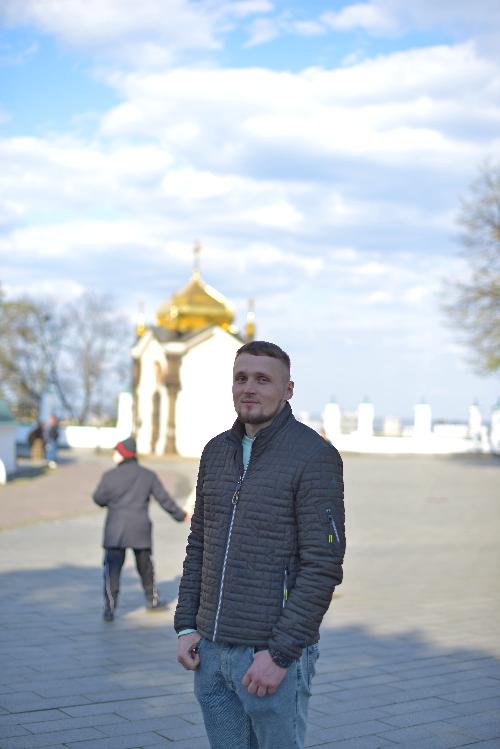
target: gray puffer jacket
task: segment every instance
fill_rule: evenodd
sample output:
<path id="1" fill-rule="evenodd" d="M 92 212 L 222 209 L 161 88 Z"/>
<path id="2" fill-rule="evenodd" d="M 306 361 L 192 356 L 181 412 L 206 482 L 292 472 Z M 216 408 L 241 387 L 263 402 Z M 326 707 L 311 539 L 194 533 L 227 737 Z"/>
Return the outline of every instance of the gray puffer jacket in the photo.
<path id="1" fill-rule="evenodd" d="M 251 459 L 243 481 L 242 447 L 243 425 L 237 420 L 231 430 L 215 437 L 204 449 L 199 470 L 196 499 L 174 624 L 177 631 L 191 627 L 210 640 L 257 647 L 268 647 L 290 658 L 297 659 L 304 647 L 318 641 L 320 624 L 330 603 L 334 589 L 342 580 L 342 565 L 345 547 L 342 462 L 336 449 L 311 429 L 297 421 L 287 403 L 270 425 L 258 432 L 253 444 Z"/>

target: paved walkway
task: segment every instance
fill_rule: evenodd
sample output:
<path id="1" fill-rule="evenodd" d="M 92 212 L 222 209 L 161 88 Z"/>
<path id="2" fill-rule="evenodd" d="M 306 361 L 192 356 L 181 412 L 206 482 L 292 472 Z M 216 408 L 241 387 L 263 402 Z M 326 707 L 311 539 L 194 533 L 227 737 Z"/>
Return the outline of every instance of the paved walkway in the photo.
<path id="1" fill-rule="evenodd" d="M 346 457 L 346 474 L 349 546 L 344 579 L 322 629 L 321 656 L 311 704 L 308 746 L 338 749 L 371 749 L 391 747 L 438 749 L 467 746 L 483 749 L 500 748 L 500 494 L 500 463 L 487 459 L 459 459 Z M 0 749 L 157 749 L 161 747 L 207 749 L 208 745 L 197 706 L 192 695 L 192 675 L 181 670 L 175 660 L 176 637 L 172 629 L 173 606 L 168 612 L 148 615 L 131 558 L 125 567 L 119 616 L 112 625 L 101 621 L 101 512 L 92 510 L 88 496 L 109 456 L 80 456 L 54 472 L 0 487 L 0 524 L 9 528 L 0 534 Z M 155 553 L 160 590 L 174 603 L 188 529 L 154 507 Z M 180 500 L 188 496 L 196 466 L 193 461 L 154 461 L 155 466 Z"/>

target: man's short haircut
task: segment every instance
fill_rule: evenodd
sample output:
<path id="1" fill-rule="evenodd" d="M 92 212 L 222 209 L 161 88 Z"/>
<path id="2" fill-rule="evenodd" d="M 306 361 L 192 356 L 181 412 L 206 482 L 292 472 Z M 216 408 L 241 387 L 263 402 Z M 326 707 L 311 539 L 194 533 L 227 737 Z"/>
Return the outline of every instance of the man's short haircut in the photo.
<path id="1" fill-rule="evenodd" d="M 236 353 L 236 358 L 242 354 L 250 354 L 256 356 L 267 356 L 281 360 L 286 365 L 289 377 L 291 364 L 289 355 L 277 345 L 273 343 L 265 341 L 252 341 L 241 346 Z"/>

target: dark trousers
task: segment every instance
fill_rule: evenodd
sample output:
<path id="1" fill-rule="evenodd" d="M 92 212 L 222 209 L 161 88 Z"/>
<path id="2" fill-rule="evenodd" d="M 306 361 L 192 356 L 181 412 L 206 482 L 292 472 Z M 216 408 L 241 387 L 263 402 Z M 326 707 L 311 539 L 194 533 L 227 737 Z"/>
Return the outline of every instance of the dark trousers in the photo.
<path id="1" fill-rule="evenodd" d="M 104 551 L 104 594 L 106 606 L 113 610 L 116 608 L 119 591 L 121 571 L 125 560 L 126 548 L 106 548 Z M 158 599 L 158 594 L 155 583 L 154 576 L 154 570 L 151 555 L 151 549 L 134 549 L 137 570 L 140 576 L 146 597 L 149 603 L 155 603 Z"/>

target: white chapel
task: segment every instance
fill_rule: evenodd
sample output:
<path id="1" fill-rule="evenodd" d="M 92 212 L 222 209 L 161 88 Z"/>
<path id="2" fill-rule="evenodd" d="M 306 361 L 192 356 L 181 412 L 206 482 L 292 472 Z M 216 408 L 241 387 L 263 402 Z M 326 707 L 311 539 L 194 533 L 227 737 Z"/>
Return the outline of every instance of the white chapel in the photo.
<path id="1" fill-rule="evenodd" d="M 237 349 L 246 341 L 254 339 L 255 329 L 253 309 L 249 309 L 244 337 L 239 334 L 233 324 L 234 312 L 229 302 L 220 294 L 204 282 L 200 273 L 199 260 L 200 248 L 197 244 L 194 249 L 195 260 L 192 276 L 187 285 L 159 307 L 156 314 L 156 324 L 151 326 L 138 325 L 136 342 L 132 349 L 133 367 L 133 424 L 139 454 L 175 454 L 187 457 L 199 457 L 206 442 L 214 436 L 230 427 L 235 418 L 231 392 L 233 363 Z"/>

